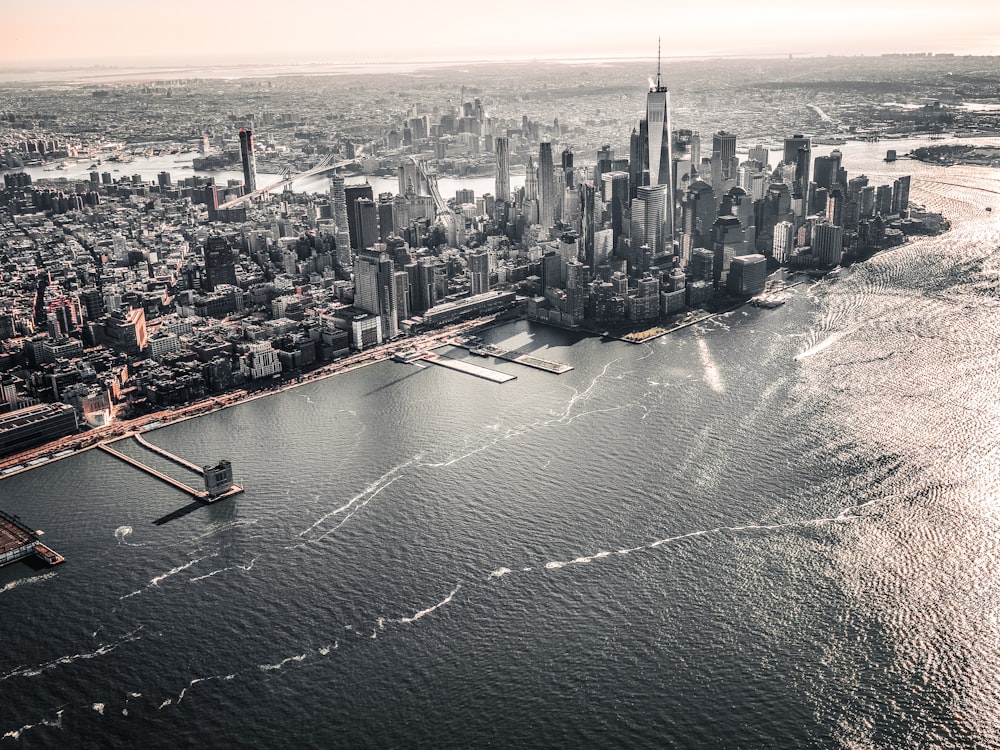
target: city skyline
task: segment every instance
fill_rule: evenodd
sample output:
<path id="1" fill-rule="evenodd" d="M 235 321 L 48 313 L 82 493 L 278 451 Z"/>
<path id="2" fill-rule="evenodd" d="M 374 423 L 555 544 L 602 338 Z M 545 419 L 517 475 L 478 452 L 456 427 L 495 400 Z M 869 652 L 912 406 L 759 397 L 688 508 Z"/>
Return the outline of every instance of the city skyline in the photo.
<path id="1" fill-rule="evenodd" d="M 695 7 L 671 8 L 669 16 L 648 0 L 632 6 L 629 14 L 592 24 L 580 23 L 562 8 L 529 5 L 517 0 L 500 15 L 443 14 L 394 0 L 380 7 L 379 17 L 392 19 L 375 27 L 363 6 L 316 7 L 298 0 L 284 4 L 278 34 L 273 10 L 260 3 L 241 3 L 239 16 L 226 7 L 182 1 L 172 5 L 168 14 L 156 6 L 130 6 L 126 14 L 117 3 L 81 5 L 60 1 L 49 7 L 52 23 L 40 24 L 29 6 L 11 4 L 2 11 L 6 27 L 17 30 L 6 39 L 0 54 L 0 66 L 18 67 L 54 63 L 192 65 L 212 63 L 349 63 L 542 59 L 641 58 L 652 45 L 635 38 L 632 19 L 638 15 L 649 20 L 650 34 L 663 36 L 663 58 L 776 55 L 814 56 L 922 52 L 987 55 L 1000 48 L 1000 20 L 985 13 L 989 5 L 971 0 L 951 4 L 946 15 L 930 4 L 889 1 L 874 7 L 858 0 L 814 8 L 784 2 L 753 9 L 728 0 L 713 5 L 713 19 L 739 19 L 739 23 L 715 24 Z M 371 33 L 339 33 L 354 27 Z M 478 33 L 487 24 L 491 33 Z"/>

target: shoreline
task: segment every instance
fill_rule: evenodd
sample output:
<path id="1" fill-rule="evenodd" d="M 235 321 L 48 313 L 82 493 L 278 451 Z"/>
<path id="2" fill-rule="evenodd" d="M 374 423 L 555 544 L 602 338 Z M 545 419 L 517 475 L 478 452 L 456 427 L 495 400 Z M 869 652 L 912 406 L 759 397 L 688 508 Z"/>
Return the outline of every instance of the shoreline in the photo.
<path id="1" fill-rule="evenodd" d="M 224 409 L 282 393 L 297 387 L 320 381 L 374 364 L 390 360 L 392 352 L 400 346 L 423 340 L 418 346 L 429 351 L 449 345 L 449 339 L 467 332 L 488 328 L 500 323 L 513 322 L 498 320 L 499 315 L 454 324 L 438 331 L 388 342 L 375 349 L 355 353 L 340 361 L 324 365 L 310 372 L 274 387 L 250 391 L 243 389 L 217 395 L 174 409 L 163 410 L 124 421 L 118 421 L 93 431 L 73 434 L 0 460 L 0 481 L 53 463 L 130 437 L 135 434 L 143 434 L 220 411 Z M 89 439 L 88 445 L 78 444 Z"/>

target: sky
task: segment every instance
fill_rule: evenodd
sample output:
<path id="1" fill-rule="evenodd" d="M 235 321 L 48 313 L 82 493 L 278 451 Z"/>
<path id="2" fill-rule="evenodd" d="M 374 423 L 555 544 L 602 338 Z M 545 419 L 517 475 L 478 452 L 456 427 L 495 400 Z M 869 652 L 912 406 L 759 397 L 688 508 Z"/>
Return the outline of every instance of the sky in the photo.
<path id="1" fill-rule="evenodd" d="M 950 52 L 960 54 L 1000 54 L 1000 14 L 993 0 L 855 0 L 817 3 L 763 0 L 759 5 L 743 0 L 712 0 L 708 3 L 632 0 L 625 2 L 510 0 L 453 4 L 410 0 L 321 0 L 214 2 L 203 0 L 171 0 L 162 3 L 115 0 L 47 0 L 40 6 L 21 0 L 0 0 L 0 66 L 11 67 L 61 63 L 86 64 L 155 64 L 355 62 L 557 58 L 650 57 L 655 54 L 655 37 L 663 36 L 663 56 L 879 54 L 885 52 Z"/>

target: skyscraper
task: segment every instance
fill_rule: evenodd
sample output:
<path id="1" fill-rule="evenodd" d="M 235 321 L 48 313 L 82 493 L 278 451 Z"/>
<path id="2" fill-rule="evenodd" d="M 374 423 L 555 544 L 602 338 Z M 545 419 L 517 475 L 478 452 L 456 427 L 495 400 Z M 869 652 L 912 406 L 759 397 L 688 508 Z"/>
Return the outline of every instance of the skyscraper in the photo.
<path id="1" fill-rule="evenodd" d="M 337 228 L 335 238 L 337 259 L 340 266 L 345 269 L 351 268 L 352 259 L 346 198 L 345 180 L 339 173 L 334 173 L 331 177 L 330 197 L 333 217 Z"/>
<path id="2" fill-rule="evenodd" d="M 795 182 L 792 192 L 793 198 L 803 199 L 803 206 L 808 206 L 808 187 L 810 179 L 811 138 L 798 134 L 784 139 L 784 161 L 786 165 L 795 165 Z"/>
<path id="3" fill-rule="evenodd" d="M 736 153 L 736 135 L 723 131 L 719 131 L 713 135 L 712 159 L 714 160 L 717 156 L 720 159 L 722 179 L 729 179 L 737 176 L 731 172 L 731 165 Z M 717 191 L 719 191 L 720 185 L 714 185 Z"/>
<path id="4" fill-rule="evenodd" d="M 378 221 L 378 206 L 373 200 L 366 198 L 360 198 L 354 202 L 355 224 L 357 228 L 358 242 L 359 249 L 366 249 L 371 247 L 379 240 Z"/>
<path id="5" fill-rule="evenodd" d="M 479 251 L 468 254 L 468 262 L 470 274 L 470 291 L 472 295 L 480 294 L 489 291 L 489 255 L 484 251 Z"/>
<path id="6" fill-rule="evenodd" d="M 379 317 L 383 340 L 395 337 L 399 332 L 397 319 L 396 286 L 394 262 L 386 251 L 365 250 L 357 254 L 354 270 L 355 292 L 355 306 Z"/>
<path id="7" fill-rule="evenodd" d="M 658 243 L 658 248 L 654 251 L 656 255 L 662 254 L 673 242 L 674 194 L 672 134 L 670 115 L 670 97 L 668 88 L 663 84 L 661 76 L 659 50 L 658 51 L 657 73 L 655 81 L 651 80 L 646 102 L 645 162 L 648 169 L 648 186 L 664 185 L 666 189 L 664 200 L 664 234 L 668 241 Z"/>
<path id="8" fill-rule="evenodd" d="M 245 192 L 249 193 L 256 191 L 256 173 L 255 158 L 252 131 L 249 129 L 241 129 L 239 132 L 239 137 L 244 180 Z"/>
<path id="9" fill-rule="evenodd" d="M 496 137 L 494 146 L 496 161 L 495 190 L 495 195 L 497 202 L 502 201 L 506 203 L 510 200 L 510 175 L 509 152 L 509 138 L 505 136 Z"/>
<path id="10" fill-rule="evenodd" d="M 556 195 L 554 177 L 554 168 L 552 152 L 552 146 L 550 142 L 542 142 L 539 146 L 539 174 L 538 178 L 540 198 L 539 209 L 539 222 L 544 233 L 555 224 L 555 205 Z"/>
<path id="11" fill-rule="evenodd" d="M 345 193 L 348 227 L 351 247 L 357 250 L 361 250 L 366 249 L 360 243 L 360 239 L 358 231 L 357 214 L 354 205 L 359 199 L 364 198 L 369 200 L 373 200 L 374 196 L 373 190 L 370 184 L 366 183 L 347 185 L 345 187 Z"/>
<path id="12" fill-rule="evenodd" d="M 229 284 L 235 286 L 237 282 L 235 271 L 235 260 L 230 242 L 226 237 L 219 235 L 212 235 L 207 238 L 204 250 L 205 268 L 205 288 L 212 292 L 221 284 Z"/>
<path id="13" fill-rule="evenodd" d="M 667 224 L 666 209 L 668 191 L 666 185 L 640 186 L 637 190 L 637 198 L 632 201 L 631 232 L 634 251 L 643 245 L 648 245 L 654 257 L 664 254 L 668 235 L 666 231 Z"/>

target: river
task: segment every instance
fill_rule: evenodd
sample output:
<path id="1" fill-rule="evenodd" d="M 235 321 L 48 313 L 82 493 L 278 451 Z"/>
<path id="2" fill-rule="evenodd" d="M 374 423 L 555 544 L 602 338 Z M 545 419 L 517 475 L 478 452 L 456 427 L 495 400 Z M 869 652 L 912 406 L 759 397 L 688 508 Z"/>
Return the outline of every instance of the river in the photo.
<path id="1" fill-rule="evenodd" d="M 0 481 L 0 506 L 39 528 L 67 563 L 33 575 L 19 565 L 0 570 L 0 735 L 11 747 L 474 747 L 813 748 L 1000 747 L 1000 461 L 1000 218 L 983 210 L 1000 192 L 997 170 L 880 162 L 888 143 L 842 146 L 848 171 L 883 178 L 913 173 L 912 199 L 950 217 L 953 231 L 880 254 L 833 279 L 795 287 L 778 310 L 745 308 L 640 346 L 607 341 L 520 322 L 488 331 L 487 341 L 575 366 L 561 377 L 499 360 L 486 365 L 518 376 L 502 386 L 443 368 L 382 363 L 151 432 L 146 438 L 200 465 L 229 457 L 246 494 L 155 525 L 188 499 L 103 453 L 89 452 Z M 175 474 L 136 445 L 121 449 Z"/>

